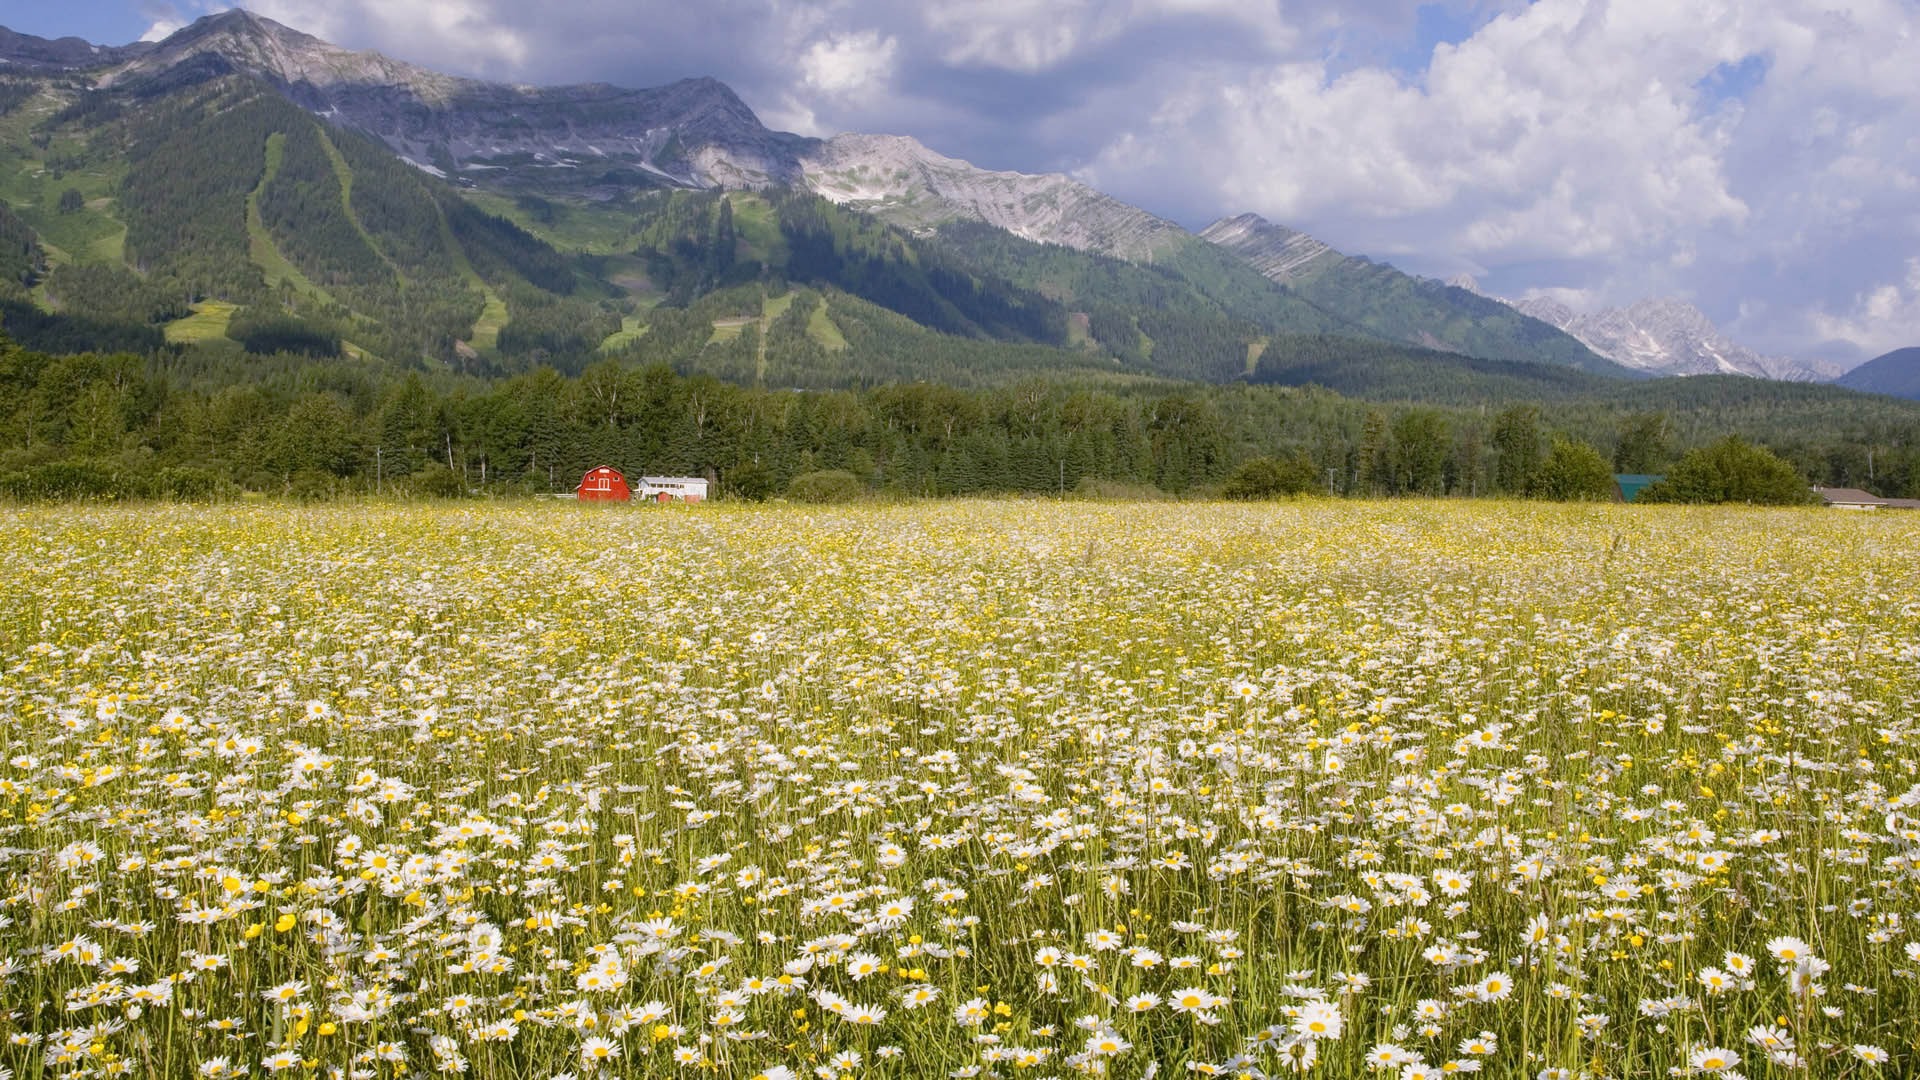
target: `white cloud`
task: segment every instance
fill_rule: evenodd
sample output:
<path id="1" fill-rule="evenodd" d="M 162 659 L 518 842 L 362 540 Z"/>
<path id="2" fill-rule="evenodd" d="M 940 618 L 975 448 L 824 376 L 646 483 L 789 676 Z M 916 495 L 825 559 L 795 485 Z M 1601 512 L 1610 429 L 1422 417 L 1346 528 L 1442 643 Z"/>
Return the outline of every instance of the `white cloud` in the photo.
<path id="1" fill-rule="evenodd" d="M 224 10 L 228 6 L 215 0 L 183 0 L 184 7 L 169 0 L 146 0 L 138 5 L 138 13 L 141 18 L 149 20 L 150 24 L 137 40 L 145 42 L 159 41 L 183 28 L 199 15 Z"/>
<path id="2" fill-rule="evenodd" d="M 1845 264 L 1885 266 L 1893 253 L 1920 247 L 1920 222 L 1912 208 L 1920 155 L 1920 13 L 1898 2 L 1800 0 L 1758 6 L 1735 0 L 1542 0 L 1491 19 L 1460 44 L 1437 46 L 1424 72 L 1398 73 L 1374 66 L 1342 71 L 1322 55 L 1249 69 L 1199 69 L 1166 94 L 1147 119 L 1115 138 L 1082 175 L 1136 202 L 1158 192 L 1213 214 L 1249 208 L 1362 253 L 1410 256 L 1426 272 L 1490 269 L 1512 291 L 1561 287 L 1624 303 L 1658 290 L 1690 294 L 1731 319 L 1751 290 L 1773 294 L 1767 319 L 1749 321 L 1773 342 L 1813 340 L 1821 290 Z M 1759 84 L 1728 101 L 1702 90 L 1702 80 L 1743 62 L 1765 72 Z"/>
<path id="3" fill-rule="evenodd" d="M 920 6 L 924 26 L 930 33 L 930 42 L 945 63 L 961 66 L 977 66 L 1029 73 L 1044 71 L 1111 43 L 1129 33 L 1178 20 L 1229 26 L 1269 51 L 1286 48 L 1295 41 L 1296 31 L 1273 0 L 933 0 Z"/>
<path id="4" fill-rule="evenodd" d="M 1544 0 L 1519 14 L 1499 17 L 1461 45 L 1437 47 L 1422 86 L 1392 72 L 1370 68 L 1333 76 L 1323 60 L 1300 61 L 1222 82 L 1203 75 L 1165 105 L 1146 136 L 1136 133 L 1129 152 L 1143 142 L 1159 146 L 1165 161 L 1205 162 L 1203 179 L 1228 202 L 1287 220 L 1414 221 L 1462 257 L 1493 261 L 1553 257 L 1579 258 L 1642 252 L 1678 224 L 1742 220 L 1747 210 L 1719 168 L 1717 137 L 1692 120 L 1690 82 L 1721 61 L 1707 49 L 1683 66 L 1699 69 L 1690 79 L 1662 72 L 1659 42 L 1671 29 L 1656 22 L 1616 20 L 1597 29 L 1576 0 Z M 1123 171 L 1102 160 L 1090 174 L 1120 181 Z"/>
<path id="5" fill-rule="evenodd" d="M 799 72 L 804 86 L 825 94 L 840 96 L 883 91 L 891 80 L 898 51 L 898 41 L 890 36 L 884 37 L 872 31 L 831 36 L 812 43 L 799 57 Z"/>
<path id="6" fill-rule="evenodd" d="M 489 0 L 409 0 L 405 3 L 385 4 L 331 0 L 249 0 L 243 6 L 259 14 L 336 43 L 372 42 L 401 59 L 429 66 L 451 67 L 477 74 L 512 77 L 524 69 L 532 57 L 529 33 L 495 11 Z M 388 43 L 405 43 L 404 51 L 397 51 Z"/>
<path id="7" fill-rule="evenodd" d="M 1920 343 L 1920 258 L 1911 258 L 1906 261 L 1904 279 L 1880 285 L 1857 297 L 1850 310 L 1841 316 L 1818 311 L 1813 318 L 1815 329 L 1825 337 L 1851 343 L 1873 355 Z"/>
<path id="8" fill-rule="evenodd" d="M 1088 21 L 1099 10 L 1091 0 L 936 0 L 921 7 L 924 22 L 939 42 L 945 62 L 964 65 L 976 64 L 1029 72 L 1044 69 L 1069 56 L 1082 42 L 1089 30 Z"/>

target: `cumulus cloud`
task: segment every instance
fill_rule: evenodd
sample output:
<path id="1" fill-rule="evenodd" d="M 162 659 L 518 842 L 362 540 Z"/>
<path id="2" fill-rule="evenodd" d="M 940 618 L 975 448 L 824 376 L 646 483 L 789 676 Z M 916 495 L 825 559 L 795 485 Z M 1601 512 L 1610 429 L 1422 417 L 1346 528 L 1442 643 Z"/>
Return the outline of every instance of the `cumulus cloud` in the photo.
<path id="1" fill-rule="evenodd" d="M 1814 317 L 1815 329 L 1824 336 L 1859 346 L 1866 354 L 1878 354 L 1920 342 L 1920 258 L 1909 258 L 1902 279 L 1881 285 L 1857 297 L 1849 310 L 1840 316 L 1818 311 Z"/>
<path id="2" fill-rule="evenodd" d="M 1046 70 L 1124 38 L 1141 27 L 1172 22 L 1215 22 L 1252 36 L 1269 47 L 1283 47 L 1294 41 L 1294 28 L 1282 17 L 1278 3 L 1241 0 L 933 0 L 918 7 L 932 43 L 946 63 L 958 66 L 974 65 L 1030 73 Z"/>
<path id="3" fill-rule="evenodd" d="M 137 5 L 137 11 L 141 19 L 150 24 L 137 40 L 147 42 L 158 41 L 185 27 L 194 18 L 211 10 L 219 10 L 225 6 L 210 8 L 203 4 L 190 3 L 185 11 L 174 3 L 147 1 Z"/>
<path id="4" fill-rule="evenodd" d="M 806 87 L 827 95 L 842 96 L 883 91 L 891 80 L 898 48 L 894 37 L 867 31 L 853 34 L 833 34 L 810 44 L 800 56 L 798 65 L 801 81 Z"/>
<path id="5" fill-rule="evenodd" d="M 1485 274 L 1504 292 L 1559 288 L 1620 303 L 1661 292 L 1679 292 L 1777 346 L 1811 346 L 1824 330 L 1815 315 L 1862 273 L 1881 272 L 1920 241 L 1912 206 L 1915 167 L 1920 164 L 1920 95 L 1911 74 L 1920 58 L 1920 19 L 1911 7 L 1885 2 L 1671 3 L 1666 0 L 1541 0 L 1495 16 L 1458 44 L 1437 44 L 1424 70 L 1351 69 L 1322 55 L 1243 71 L 1198 71 L 1167 95 L 1147 120 L 1114 139 L 1082 175 L 1136 201 L 1157 191 L 1194 210 L 1250 208 L 1355 250 L 1404 258 L 1415 270 Z"/>
<path id="6" fill-rule="evenodd" d="M 530 34 L 499 12 L 489 0 L 412 0 L 403 4 L 338 3 L 327 0 L 250 0 L 242 6 L 272 19 L 339 44 L 375 42 L 403 59 L 428 65 L 455 66 L 469 73 L 507 77 L 525 68 L 531 53 Z M 406 51 L 393 50 L 387 43 L 406 43 Z"/>
<path id="7" fill-rule="evenodd" d="M 1748 211 L 1719 164 L 1725 135 L 1694 115 L 1692 83 L 1736 51 L 1733 46 L 1699 43 L 1676 49 L 1672 40 L 1698 41 L 1666 20 L 1644 16 L 1630 4 L 1615 3 L 1599 18 L 1580 0 L 1543 0 L 1521 12 L 1496 18 L 1463 44 L 1437 46 L 1425 71 L 1411 74 L 1368 68 L 1335 75 L 1321 58 L 1286 64 L 1223 81 L 1203 74 L 1169 98 L 1148 126 L 1095 163 L 1088 174 L 1120 186 L 1159 163 L 1204 162 L 1199 184 L 1228 201 L 1288 220 L 1332 220 L 1350 228 L 1368 221 L 1411 222 L 1462 257 L 1491 262 L 1643 254 L 1681 224 L 1741 223 Z M 1360 230 L 1384 240 L 1392 229 Z"/>

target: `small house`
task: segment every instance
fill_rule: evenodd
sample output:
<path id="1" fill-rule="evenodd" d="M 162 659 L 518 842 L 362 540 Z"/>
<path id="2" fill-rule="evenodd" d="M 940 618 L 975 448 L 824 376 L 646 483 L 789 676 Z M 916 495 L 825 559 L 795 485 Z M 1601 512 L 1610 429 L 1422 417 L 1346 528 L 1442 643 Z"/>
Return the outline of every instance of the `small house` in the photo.
<path id="1" fill-rule="evenodd" d="M 602 466 L 586 472 L 576 492 L 577 498 L 584 501 L 628 501 L 631 497 L 631 491 L 623 475 L 617 470 L 608 466 Z"/>
<path id="2" fill-rule="evenodd" d="M 1879 497 L 1860 489 L 1817 487 L 1813 489 L 1826 506 L 1837 509 L 1860 511 L 1872 511 L 1892 509 L 1920 509 L 1920 500 Z"/>
<path id="3" fill-rule="evenodd" d="M 1632 503 L 1644 489 L 1664 479 L 1662 474 L 1614 474 L 1613 479 L 1618 497 L 1624 502 Z"/>
<path id="4" fill-rule="evenodd" d="M 704 478 L 690 477 L 680 477 L 642 476 L 637 493 L 640 498 L 663 503 L 672 502 L 698 503 L 706 500 L 708 483 Z"/>
<path id="5" fill-rule="evenodd" d="M 1837 509 L 1860 511 L 1876 511 L 1886 507 L 1887 500 L 1860 489 L 1816 487 L 1813 489 L 1825 505 Z"/>

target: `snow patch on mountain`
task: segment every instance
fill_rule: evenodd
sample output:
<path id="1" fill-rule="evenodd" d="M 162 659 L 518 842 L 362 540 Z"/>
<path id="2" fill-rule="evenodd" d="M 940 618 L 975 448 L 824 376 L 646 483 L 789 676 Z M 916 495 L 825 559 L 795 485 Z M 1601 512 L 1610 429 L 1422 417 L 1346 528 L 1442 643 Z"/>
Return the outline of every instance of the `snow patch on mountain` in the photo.
<path id="1" fill-rule="evenodd" d="M 1648 298 L 1629 306 L 1582 313 L 1552 298 L 1540 296 L 1507 302 L 1521 312 L 1566 331 L 1598 353 L 1622 365 L 1658 375 L 1730 374 L 1789 381 L 1827 381 L 1839 372 L 1819 364 L 1762 355 L 1727 338 L 1706 315 L 1686 301 L 1675 298 Z"/>

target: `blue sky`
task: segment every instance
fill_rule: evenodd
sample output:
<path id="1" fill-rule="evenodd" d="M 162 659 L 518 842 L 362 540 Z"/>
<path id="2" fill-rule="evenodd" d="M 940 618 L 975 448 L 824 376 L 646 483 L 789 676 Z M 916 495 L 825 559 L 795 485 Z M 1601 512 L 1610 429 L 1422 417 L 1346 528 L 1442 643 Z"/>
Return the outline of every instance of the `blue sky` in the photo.
<path id="1" fill-rule="evenodd" d="M 1692 300 L 1743 343 L 1771 353 L 1848 362 L 1920 341 L 1920 42 L 1920 6 L 1909 0 L 1040 0 L 709 0 L 696 4 L 652 0 L 251 0 L 253 10 L 333 41 L 464 74 L 539 83 L 603 80 L 636 87 L 707 74 L 732 84 L 769 125 L 816 135 L 846 130 L 910 134 L 939 151 L 994 168 L 1066 172 L 1190 227 L 1248 209 L 1412 271 L 1443 277 L 1468 274 L 1499 295 L 1547 294 L 1584 309 L 1667 295 Z M 12 29 L 115 43 L 162 32 L 224 5 L 216 0 L 78 0 L 0 15 Z"/>
<path id="2" fill-rule="evenodd" d="M 9 5 L 9 10 L 0 17 L 0 24 L 19 32 L 45 37 L 75 36 L 99 44 L 121 44 L 138 39 L 155 21 L 152 17 L 143 16 L 135 6 L 108 0 L 76 0 L 70 3 Z"/>

